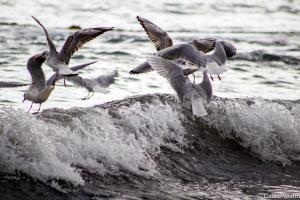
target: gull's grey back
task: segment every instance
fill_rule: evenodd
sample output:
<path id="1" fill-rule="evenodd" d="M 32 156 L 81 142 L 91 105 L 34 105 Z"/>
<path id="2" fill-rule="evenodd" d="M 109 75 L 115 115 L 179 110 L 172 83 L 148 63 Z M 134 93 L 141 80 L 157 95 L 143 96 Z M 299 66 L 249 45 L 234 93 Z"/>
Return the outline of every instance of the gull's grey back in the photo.
<path id="1" fill-rule="evenodd" d="M 206 66 L 206 56 L 202 51 L 198 51 L 193 45 L 188 43 L 184 43 L 184 44 L 173 45 L 173 46 L 166 48 L 158 52 L 158 55 L 164 58 L 172 60 L 178 59 L 180 58 L 185 59 L 199 66 L 204 67 Z"/>

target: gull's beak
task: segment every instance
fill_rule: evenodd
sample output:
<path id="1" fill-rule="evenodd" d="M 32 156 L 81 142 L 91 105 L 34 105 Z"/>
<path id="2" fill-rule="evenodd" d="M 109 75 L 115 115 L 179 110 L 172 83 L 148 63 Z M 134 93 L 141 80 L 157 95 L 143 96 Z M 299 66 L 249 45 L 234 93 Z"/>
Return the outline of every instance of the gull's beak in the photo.
<path id="1" fill-rule="evenodd" d="M 43 56 L 41 55 L 43 54 L 37 54 L 32 57 L 35 59 L 36 59 Z"/>
<path id="2" fill-rule="evenodd" d="M 37 60 L 43 62 L 46 60 L 46 56 L 42 54 L 37 54 L 33 56 L 34 60 Z"/>

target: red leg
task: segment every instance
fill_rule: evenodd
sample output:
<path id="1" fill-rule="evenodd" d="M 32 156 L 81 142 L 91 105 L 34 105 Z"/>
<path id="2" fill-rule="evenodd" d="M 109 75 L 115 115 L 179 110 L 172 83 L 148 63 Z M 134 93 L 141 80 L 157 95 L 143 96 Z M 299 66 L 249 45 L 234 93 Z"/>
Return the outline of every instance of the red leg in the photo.
<path id="1" fill-rule="evenodd" d="M 38 114 L 40 112 L 41 104 L 40 102 L 39 106 L 38 111 L 31 114 Z"/>
<path id="2" fill-rule="evenodd" d="M 221 81 L 221 77 L 218 75 L 219 80 Z"/>
<path id="3" fill-rule="evenodd" d="M 33 102 L 32 102 L 30 107 L 28 111 L 27 112 L 28 114 L 31 109 L 33 105 Z"/>
<path id="4" fill-rule="evenodd" d="M 213 77 L 210 75 L 211 80 L 214 81 Z"/>
<path id="5" fill-rule="evenodd" d="M 40 102 L 39 107 L 37 113 L 39 113 L 41 107 L 41 103 Z"/>
<path id="6" fill-rule="evenodd" d="M 64 77 L 64 86 L 68 86 L 66 84 L 66 79 Z"/>

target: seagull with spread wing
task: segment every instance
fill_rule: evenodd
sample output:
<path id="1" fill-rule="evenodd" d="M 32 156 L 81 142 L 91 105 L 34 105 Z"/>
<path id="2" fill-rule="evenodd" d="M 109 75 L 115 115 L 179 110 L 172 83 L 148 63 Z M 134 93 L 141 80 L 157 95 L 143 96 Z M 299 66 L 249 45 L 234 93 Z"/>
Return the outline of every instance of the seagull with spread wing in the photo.
<path id="1" fill-rule="evenodd" d="M 32 18 L 41 26 L 45 33 L 47 40 L 49 48 L 49 51 L 44 51 L 42 55 L 46 57 L 46 62 L 48 66 L 49 66 L 59 75 L 65 76 L 68 77 L 72 76 L 76 76 L 79 75 L 68 67 L 68 66 L 70 59 L 74 53 L 80 49 L 85 43 L 94 39 L 105 32 L 113 30 L 113 27 L 101 27 L 84 29 L 77 31 L 69 36 L 65 42 L 60 52 L 57 52 L 56 48 L 53 42 L 50 37 L 49 33 L 39 20 L 34 17 Z"/>
<path id="2" fill-rule="evenodd" d="M 236 54 L 236 49 L 230 42 L 226 41 L 221 41 L 217 40 L 216 43 L 216 47 L 213 53 L 209 55 L 197 50 L 193 45 L 189 44 L 180 44 L 169 47 L 162 50 L 157 53 L 160 56 L 166 59 L 175 60 L 179 59 L 183 59 L 196 65 L 197 67 L 190 69 L 186 69 L 184 72 L 186 75 L 191 74 L 198 70 L 200 67 L 205 68 L 208 74 L 213 75 L 217 75 L 221 81 L 221 79 L 219 75 L 227 71 L 227 68 L 225 67 L 225 63 L 228 57 L 231 57 Z M 213 80 L 212 75 L 211 78 Z"/>
<path id="3" fill-rule="evenodd" d="M 196 84 L 192 83 L 188 77 L 184 75 L 183 69 L 173 61 L 165 59 L 157 55 L 153 55 L 146 58 L 154 70 L 160 75 L 168 80 L 171 86 L 177 94 L 179 99 L 184 105 L 188 104 L 189 105 L 191 104 L 193 114 L 198 117 L 201 117 L 207 115 L 207 112 L 204 106 L 204 102 L 210 103 L 212 96 L 212 87 L 208 76 L 206 70 L 203 70 L 203 79 L 200 84 Z"/>
<path id="4" fill-rule="evenodd" d="M 144 29 L 149 38 L 154 44 L 157 51 L 160 51 L 166 48 L 174 46 L 172 40 L 166 31 L 165 31 L 153 23 L 146 19 L 139 16 L 137 16 L 137 19 L 140 23 Z M 212 38 L 203 38 L 205 39 L 201 39 L 190 41 L 192 42 L 185 43 L 183 44 L 191 45 L 198 51 L 205 53 L 209 52 L 214 49 L 215 45 L 216 39 Z M 129 72 L 131 74 L 137 74 L 149 72 L 153 70 L 150 64 L 146 61 L 136 67 Z M 182 63 L 182 60 L 178 60 L 178 62 Z M 189 67 L 185 67 L 187 68 L 191 67 L 190 65 Z"/>
<path id="5" fill-rule="evenodd" d="M 82 78 L 80 75 L 72 77 L 66 77 L 65 79 L 71 82 L 75 85 L 79 87 L 85 88 L 88 92 L 88 95 L 83 98 L 82 99 L 82 100 L 86 100 L 91 98 L 94 94 L 95 90 L 97 92 L 107 93 L 108 91 L 105 89 L 115 82 L 115 78 L 119 75 L 118 74 L 117 70 L 115 70 L 105 75 L 101 75 L 95 78 Z M 50 84 L 55 78 L 57 81 L 64 77 L 60 76 L 53 75 L 48 81 L 47 83 Z"/>

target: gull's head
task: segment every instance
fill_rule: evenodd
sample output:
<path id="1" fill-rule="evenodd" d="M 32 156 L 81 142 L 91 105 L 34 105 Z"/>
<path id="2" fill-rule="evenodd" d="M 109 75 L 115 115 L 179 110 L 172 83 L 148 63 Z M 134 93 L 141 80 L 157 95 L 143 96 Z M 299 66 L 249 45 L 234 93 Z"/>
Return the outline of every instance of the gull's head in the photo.
<path id="1" fill-rule="evenodd" d="M 46 51 L 42 51 L 44 52 L 41 54 L 44 59 L 47 61 L 44 63 L 48 65 L 48 59 L 50 55 L 50 52 L 48 50 L 44 50 Z"/>
<path id="2" fill-rule="evenodd" d="M 233 56 L 237 54 L 236 48 L 235 47 L 231 42 L 227 41 L 221 41 L 222 44 L 224 48 L 226 55 L 228 58 Z"/>
<path id="3" fill-rule="evenodd" d="M 46 50 L 42 52 L 44 53 L 40 54 L 44 57 L 43 58 L 47 59 L 48 58 L 50 53 L 48 52 L 50 51 Z"/>
<path id="4" fill-rule="evenodd" d="M 29 58 L 27 64 L 27 70 L 28 68 L 29 72 L 34 71 L 37 69 L 41 68 L 42 64 L 44 63 L 46 59 L 44 55 L 43 54 L 42 52 L 41 54 L 37 54 Z"/>
<path id="5" fill-rule="evenodd" d="M 35 63 L 43 63 L 46 59 L 47 57 L 45 52 L 47 51 L 42 52 L 44 53 L 34 55 L 32 58 Z"/>

